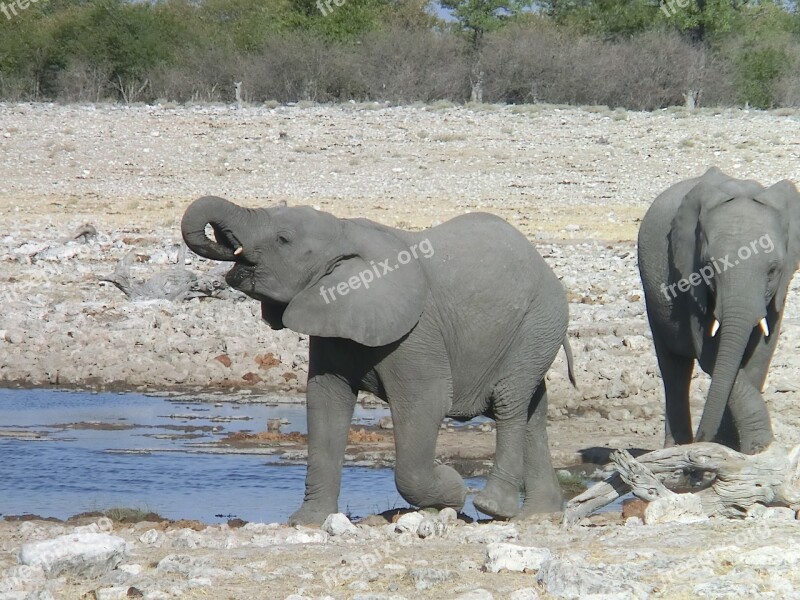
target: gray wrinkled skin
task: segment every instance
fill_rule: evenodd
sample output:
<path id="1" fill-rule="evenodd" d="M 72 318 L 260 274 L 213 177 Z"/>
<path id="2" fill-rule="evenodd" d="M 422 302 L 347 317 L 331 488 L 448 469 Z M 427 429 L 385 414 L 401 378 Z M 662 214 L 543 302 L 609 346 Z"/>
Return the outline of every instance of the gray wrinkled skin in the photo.
<path id="1" fill-rule="evenodd" d="M 713 167 L 701 177 L 677 183 L 657 197 L 643 219 L 638 237 L 639 263 L 649 320 L 665 389 L 666 407 L 666 445 L 715 440 L 748 453 L 756 453 L 770 444 L 773 438 L 769 414 L 761 393 L 780 330 L 787 290 L 800 261 L 800 196 L 793 184 L 784 180 L 767 189 L 752 180 L 735 180 Z M 689 387 L 695 360 L 712 379 L 701 421 L 693 438 L 689 404 Z M 765 335 L 759 322 L 764 318 L 769 335 Z"/>
<path id="2" fill-rule="evenodd" d="M 359 390 L 370 392 L 388 402 L 393 417 L 396 451 L 395 481 L 400 494 L 412 505 L 462 508 L 467 493 L 462 479 L 451 467 L 434 462 L 439 425 L 445 416 L 467 419 L 484 413 L 497 421 L 496 460 L 486 486 L 475 498 L 476 507 L 491 516 L 507 518 L 520 514 L 519 491 L 525 490 L 522 514 L 561 510 L 561 495 L 550 458 L 546 430 L 547 398 L 544 377 L 566 338 L 568 311 L 564 288 L 526 237 L 500 218 L 486 214 L 469 214 L 422 232 L 405 232 L 364 219 L 341 219 L 308 207 L 245 209 L 219 198 L 206 197 L 196 200 L 183 215 L 182 232 L 187 245 L 198 254 L 217 260 L 236 261 L 226 278 L 229 284 L 261 302 L 263 318 L 274 328 L 286 327 L 311 336 L 307 404 L 309 447 L 305 500 L 290 522 L 319 523 L 337 510 L 341 473 L 349 426 Z M 211 224 L 215 240 L 206 238 L 205 225 Z"/>

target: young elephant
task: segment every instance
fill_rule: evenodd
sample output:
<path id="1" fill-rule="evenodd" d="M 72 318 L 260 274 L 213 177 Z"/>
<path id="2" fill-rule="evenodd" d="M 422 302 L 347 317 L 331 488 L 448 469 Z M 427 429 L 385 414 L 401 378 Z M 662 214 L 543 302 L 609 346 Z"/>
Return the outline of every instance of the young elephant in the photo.
<path id="1" fill-rule="evenodd" d="M 561 495 L 551 462 L 546 432 L 547 397 L 544 377 L 562 344 L 567 351 L 571 380 L 573 367 L 566 339 L 568 312 L 565 292 L 557 278 L 527 239 L 504 220 L 488 214 L 469 214 L 420 233 L 401 231 L 364 219 L 341 219 L 309 207 L 245 209 L 218 197 L 202 197 L 189 206 L 181 222 L 184 240 L 193 251 L 210 259 L 236 262 L 226 277 L 229 284 L 262 302 L 262 316 L 275 330 L 285 327 L 311 336 L 307 400 L 309 443 L 305 500 L 290 522 L 317 524 L 336 511 L 347 436 L 358 391 L 368 391 L 388 402 L 393 417 L 396 453 L 395 482 L 400 493 L 411 505 L 462 508 L 467 493 L 462 479 L 451 467 L 435 463 L 435 447 L 440 424 L 445 416 L 464 419 L 489 414 L 497 423 L 496 460 L 485 488 L 475 497 L 475 505 L 490 516 L 506 518 L 519 514 L 519 491 L 525 489 L 524 513 L 561 510 Z M 212 226 L 216 242 L 205 236 L 206 224 Z"/>
<path id="2" fill-rule="evenodd" d="M 693 439 L 689 402 L 689 388 L 695 359 L 712 378 L 706 404 L 694 441 L 718 441 L 752 454 L 768 446 L 773 438 L 769 415 L 761 392 L 778 338 L 787 291 L 800 259 L 800 196 L 793 184 L 785 180 L 766 189 L 755 181 L 733 179 L 712 167 L 703 176 L 677 183 L 657 197 L 643 219 L 638 237 L 639 263 L 648 314 L 666 397 L 666 445 L 691 443 Z"/>

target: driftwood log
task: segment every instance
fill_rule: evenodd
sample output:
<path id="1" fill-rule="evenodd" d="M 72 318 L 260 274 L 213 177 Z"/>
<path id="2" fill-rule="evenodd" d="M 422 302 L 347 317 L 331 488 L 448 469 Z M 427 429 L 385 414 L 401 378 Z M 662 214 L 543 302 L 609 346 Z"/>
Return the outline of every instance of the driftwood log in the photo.
<path id="1" fill-rule="evenodd" d="M 222 265 L 205 274 L 194 273 L 185 267 L 186 246 L 182 245 L 179 252 L 178 260 L 176 265 L 152 276 L 149 280 L 141 281 L 134 278 L 131 273 L 131 268 L 135 260 L 135 251 L 128 253 L 117 265 L 113 273 L 100 277 L 100 281 L 109 282 L 118 288 L 130 299 L 135 301 L 161 299 L 178 302 L 205 297 L 224 299 L 240 299 L 244 297 L 240 292 L 229 287 L 225 281 L 225 273 L 229 267 Z"/>
<path id="2" fill-rule="evenodd" d="M 610 456 L 615 469 L 612 475 L 568 502 L 564 517 L 565 523 L 574 523 L 631 491 L 646 502 L 675 494 L 669 488 L 682 475 L 688 473 L 707 476 L 694 494 L 699 497 L 703 512 L 708 516 L 742 518 L 756 505 L 789 507 L 794 510 L 800 509 L 800 445 L 787 452 L 775 443 L 757 455 L 746 455 L 721 445 L 712 443 L 697 443 L 662 449 L 642 455 L 635 459 L 626 451 L 617 450 Z"/>

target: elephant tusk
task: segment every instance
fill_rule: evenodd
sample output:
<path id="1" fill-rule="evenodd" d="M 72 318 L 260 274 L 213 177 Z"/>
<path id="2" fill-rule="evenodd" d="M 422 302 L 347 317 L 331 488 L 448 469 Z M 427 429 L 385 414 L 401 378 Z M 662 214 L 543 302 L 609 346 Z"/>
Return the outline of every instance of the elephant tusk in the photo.
<path id="1" fill-rule="evenodd" d="M 763 318 L 759 321 L 759 325 L 761 330 L 765 337 L 769 337 L 770 333 L 766 318 Z"/>
<path id="2" fill-rule="evenodd" d="M 711 337 L 715 337 L 719 329 L 720 325 L 719 321 L 715 319 L 712 325 L 711 332 Z"/>
<path id="3" fill-rule="evenodd" d="M 239 246 L 234 252 L 234 255 L 237 256 L 241 255 L 243 251 L 243 247 Z"/>

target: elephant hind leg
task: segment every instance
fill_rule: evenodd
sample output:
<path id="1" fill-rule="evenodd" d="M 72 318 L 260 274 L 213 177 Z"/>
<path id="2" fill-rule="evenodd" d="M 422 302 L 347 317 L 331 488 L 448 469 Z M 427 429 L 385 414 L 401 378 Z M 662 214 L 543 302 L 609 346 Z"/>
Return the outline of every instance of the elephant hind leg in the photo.
<path id="1" fill-rule="evenodd" d="M 507 379 L 498 383 L 493 393 L 492 410 L 495 416 L 497 431 L 496 452 L 494 464 L 490 472 L 486 486 L 474 497 L 474 504 L 478 510 L 495 518 L 511 518 L 517 515 L 520 509 L 520 492 L 523 486 L 525 453 L 523 449 L 526 443 L 526 415 L 528 403 L 524 399 L 525 392 L 514 384 L 519 381 Z"/>
<path id="2" fill-rule="evenodd" d="M 690 384 L 694 366 L 694 359 L 675 354 L 666 348 L 664 344 L 659 342 L 654 331 L 654 339 L 658 363 L 661 374 L 665 392 L 665 437 L 664 446 L 667 447 L 692 443 L 693 439 L 692 420 L 690 410 Z"/>
<path id="3" fill-rule="evenodd" d="M 546 512 L 556 512 L 562 510 L 563 500 L 561 490 L 552 463 L 546 428 L 548 401 L 546 385 L 543 380 L 535 393 L 530 405 L 526 429 L 524 485 L 525 496 L 521 516 L 528 516 L 532 514 Z"/>

